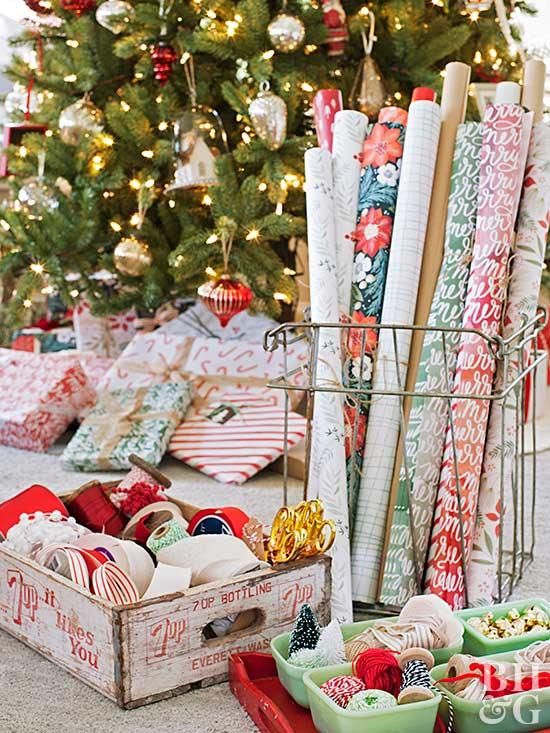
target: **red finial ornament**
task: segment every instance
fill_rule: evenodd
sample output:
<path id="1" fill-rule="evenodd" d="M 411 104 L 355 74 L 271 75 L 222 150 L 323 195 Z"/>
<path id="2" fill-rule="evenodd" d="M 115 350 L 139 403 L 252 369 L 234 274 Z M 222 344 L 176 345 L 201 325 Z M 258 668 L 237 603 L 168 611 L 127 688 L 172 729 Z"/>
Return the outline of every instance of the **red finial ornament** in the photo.
<path id="1" fill-rule="evenodd" d="M 95 9 L 96 5 L 96 0 L 61 0 L 61 7 L 65 10 L 74 14 L 78 17 Z"/>
<path id="2" fill-rule="evenodd" d="M 158 41 L 151 49 L 151 57 L 153 64 L 154 77 L 162 87 L 167 83 L 172 73 L 174 64 L 177 59 L 177 54 L 173 47 L 164 41 Z"/>
<path id="3" fill-rule="evenodd" d="M 228 324 L 232 317 L 248 308 L 253 299 L 253 293 L 250 287 L 239 281 L 232 279 L 229 275 L 225 274 L 218 279 L 209 281 L 200 286 L 197 291 L 201 299 L 206 306 L 218 319 L 223 328 Z"/>

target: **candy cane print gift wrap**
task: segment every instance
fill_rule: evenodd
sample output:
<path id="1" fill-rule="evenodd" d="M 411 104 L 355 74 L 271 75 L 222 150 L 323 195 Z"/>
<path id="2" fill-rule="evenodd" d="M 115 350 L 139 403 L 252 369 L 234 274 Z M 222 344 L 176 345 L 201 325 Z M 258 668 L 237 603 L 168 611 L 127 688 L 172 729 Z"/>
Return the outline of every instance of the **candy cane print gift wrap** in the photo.
<path id="1" fill-rule="evenodd" d="M 480 160 L 480 182 L 476 231 L 462 328 L 480 330 L 489 337 L 498 336 L 506 292 L 508 263 L 521 191 L 533 116 L 517 104 L 504 103 L 488 106 L 485 114 L 483 138 Z M 455 457 L 451 435 L 451 424 L 448 425 L 429 553 L 425 590 L 441 597 L 455 610 L 465 606 L 465 591 L 462 562 L 468 563 L 471 553 L 490 404 L 488 400 L 456 399 L 452 401 L 450 418 L 453 422 L 459 476 L 455 471 Z M 462 333 L 453 390 L 457 393 L 491 395 L 495 366 L 495 361 L 484 340 L 477 333 Z M 460 492 L 460 503 L 466 558 L 462 557 L 462 534 L 460 525 L 457 487 Z"/>
<path id="2" fill-rule="evenodd" d="M 534 126 L 528 158 L 522 200 L 520 206 L 516 241 L 513 254 L 503 332 L 504 338 L 510 337 L 524 324 L 534 317 L 538 302 L 550 216 L 550 127 L 541 123 Z M 473 549 L 467 576 L 468 595 L 470 604 L 478 605 L 492 602 L 496 590 L 495 586 L 500 522 L 502 512 L 499 481 L 502 455 L 504 462 L 504 479 L 510 481 L 516 439 L 515 410 L 503 409 L 493 403 L 490 414 L 480 490 Z M 509 360 L 507 379 L 504 379 L 503 365 L 499 364 L 496 380 L 497 389 L 511 383 L 518 373 L 518 359 L 515 351 Z M 505 444 L 500 441 L 504 426 Z"/>
<path id="3" fill-rule="evenodd" d="M 332 594 L 331 603 L 332 617 L 348 621 L 352 621 L 351 581 L 348 504 L 345 459 L 343 398 L 340 393 L 318 391 L 315 395 L 309 480 L 310 491 L 324 502 L 326 515 L 335 521 L 337 530 L 336 540 L 332 548 Z M 327 150 L 313 148 L 305 152 L 306 199 L 310 279 L 311 315 L 313 322 L 338 323 L 338 295 L 331 155 Z M 342 370 L 340 336 L 338 328 L 319 328 L 319 347 L 314 378 L 317 387 L 337 387 L 342 385 Z"/>

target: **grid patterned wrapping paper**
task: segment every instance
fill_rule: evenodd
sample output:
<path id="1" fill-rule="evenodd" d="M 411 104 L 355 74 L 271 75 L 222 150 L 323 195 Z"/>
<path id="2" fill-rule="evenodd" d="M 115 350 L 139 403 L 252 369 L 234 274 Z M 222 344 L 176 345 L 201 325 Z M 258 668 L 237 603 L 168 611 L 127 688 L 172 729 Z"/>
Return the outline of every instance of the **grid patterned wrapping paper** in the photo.
<path id="1" fill-rule="evenodd" d="M 538 124 L 533 129 L 518 220 L 517 236 L 515 242 L 504 322 L 503 338 L 511 337 L 524 323 L 534 318 L 538 302 L 550 217 L 550 128 L 544 124 Z M 468 599 L 471 605 L 483 605 L 493 603 L 495 588 L 500 522 L 503 510 L 499 484 L 502 453 L 504 460 L 504 479 L 509 485 L 516 438 L 515 409 L 500 409 L 494 402 L 491 408 L 481 481 L 472 555 L 467 574 Z M 503 366 L 499 364 L 496 380 L 496 388 L 501 389 L 505 380 L 508 385 L 517 376 L 518 360 L 516 354 L 510 359 L 507 379 L 504 380 Z M 506 441 L 502 445 L 502 429 Z"/>
<path id="2" fill-rule="evenodd" d="M 413 398 L 407 431 L 405 456 L 406 464 L 401 467 L 398 494 L 394 510 L 380 598 L 383 604 L 403 606 L 410 597 L 420 592 L 438 485 L 448 417 L 448 402 L 441 399 Z M 479 123 L 468 123 L 459 126 L 453 164 L 442 268 L 438 279 L 427 327 L 446 327 L 457 329 L 461 327 L 476 223 L 479 177 L 479 156 L 482 138 L 482 129 Z M 459 333 L 451 332 L 446 334 L 446 365 L 443 359 L 441 334 L 428 331 L 425 335 L 415 390 L 419 392 L 448 390 L 447 375 L 452 385 L 459 343 Z M 411 533 L 411 515 L 413 528 Z"/>
<path id="3" fill-rule="evenodd" d="M 508 263 L 522 186 L 533 116 L 517 104 L 488 105 L 484 118 L 483 140 L 480 161 L 480 180 L 476 232 L 462 328 L 482 330 L 489 337 L 498 335 L 506 292 Z M 448 425 L 429 551 L 425 590 L 441 597 L 454 609 L 462 608 L 466 602 L 462 561 L 468 563 L 471 551 L 490 404 L 488 400 L 453 399 L 449 419 L 453 419 L 458 477 L 455 471 L 455 454 L 451 437 L 451 424 Z M 460 343 L 453 391 L 463 394 L 491 395 L 495 368 L 495 360 L 482 337 L 474 333 L 462 333 Z M 460 493 L 461 528 L 457 489 Z"/>
<path id="4" fill-rule="evenodd" d="M 211 397 L 199 401 L 199 406 L 193 408 L 176 430 L 170 441 L 169 451 L 172 456 L 220 482 L 242 484 L 283 454 L 285 447 L 285 411 L 275 390 L 268 390 L 261 388 L 242 389 L 228 388 L 220 390 L 214 397 L 204 382 L 201 391 L 207 389 Z M 288 412 L 287 444 L 290 449 L 304 438 L 306 431 L 306 419 L 294 412 Z"/>
<path id="5" fill-rule="evenodd" d="M 393 231 L 391 251 L 381 322 L 388 324 L 408 325 L 413 324 L 440 129 L 440 107 L 432 101 L 415 101 L 410 106 Z M 374 396 L 370 408 L 363 462 L 363 469 L 353 530 L 352 558 L 353 595 L 355 600 L 370 603 L 375 601 L 384 540 L 390 488 L 401 421 L 401 403 L 399 397 L 387 396 Z M 411 332 L 403 330 L 396 332 L 398 361 L 395 357 L 392 330 L 382 330 L 379 340 L 373 383 L 374 391 L 397 389 L 405 383 L 408 356 L 411 340 Z"/>
<path id="6" fill-rule="evenodd" d="M 384 295 L 403 150 L 407 112 L 399 108 L 390 107 L 382 110 L 379 121 L 374 125 L 365 140 L 361 157 L 362 164 L 357 215 L 357 226 L 354 232 L 353 277 L 351 288 L 351 321 L 360 324 L 375 324 L 380 322 Z M 345 406 L 346 454 L 350 507 L 354 507 L 360 480 L 368 412 L 368 399 L 361 402 L 348 396 Z M 350 329 L 344 367 L 345 383 L 351 387 L 369 389 L 372 383 L 373 357 L 379 335 L 376 330 Z"/>
<path id="7" fill-rule="evenodd" d="M 352 621 L 349 521 L 345 458 L 343 397 L 340 393 L 319 391 L 315 396 L 309 480 L 310 493 L 319 497 L 324 503 L 327 517 L 335 521 L 337 532 L 335 542 L 331 550 L 332 560 L 332 592 L 331 603 L 332 617 L 347 621 Z M 338 323 L 338 296 L 331 155 L 325 150 L 314 148 L 305 152 L 306 200 L 309 253 L 311 312 L 313 322 Z M 316 364 L 315 380 L 318 387 L 342 385 L 342 370 L 340 336 L 338 328 L 321 328 L 318 333 L 319 349 Z"/>
<path id="8" fill-rule="evenodd" d="M 360 169 L 360 155 L 366 135 L 368 120 L 363 113 L 351 110 L 336 112 L 334 127 L 332 166 L 335 208 L 335 226 L 339 314 L 346 319 L 349 314 L 354 249 L 353 236 L 355 229 L 359 191 Z"/>

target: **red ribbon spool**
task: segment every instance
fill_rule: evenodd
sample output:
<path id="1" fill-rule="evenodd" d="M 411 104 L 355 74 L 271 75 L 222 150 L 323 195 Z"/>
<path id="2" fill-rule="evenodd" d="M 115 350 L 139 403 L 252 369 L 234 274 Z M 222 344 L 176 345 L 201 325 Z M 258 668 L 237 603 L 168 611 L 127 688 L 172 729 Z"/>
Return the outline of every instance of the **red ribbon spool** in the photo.
<path id="1" fill-rule="evenodd" d="M 79 523 L 96 532 L 117 536 L 122 532 L 126 523 L 126 519 L 122 513 L 109 499 L 104 492 L 101 484 L 95 483 L 84 487 L 71 497 L 67 502 L 67 506 L 71 514 Z"/>
<path id="2" fill-rule="evenodd" d="M 201 534 L 228 534 L 242 539 L 243 535 L 243 530 L 250 518 L 245 512 L 236 507 L 223 507 L 219 508 L 209 508 L 201 510 L 194 515 L 188 525 L 188 531 L 191 536 L 195 536 Z"/>
<path id="3" fill-rule="evenodd" d="M 61 499 L 47 488 L 41 485 L 33 485 L 10 499 L 0 504 L 0 533 L 5 537 L 9 529 L 19 522 L 20 516 L 22 513 L 33 514 L 37 512 L 50 513 L 54 511 L 59 511 L 64 516 L 68 517 L 69 515 L 67 510 Z"/>

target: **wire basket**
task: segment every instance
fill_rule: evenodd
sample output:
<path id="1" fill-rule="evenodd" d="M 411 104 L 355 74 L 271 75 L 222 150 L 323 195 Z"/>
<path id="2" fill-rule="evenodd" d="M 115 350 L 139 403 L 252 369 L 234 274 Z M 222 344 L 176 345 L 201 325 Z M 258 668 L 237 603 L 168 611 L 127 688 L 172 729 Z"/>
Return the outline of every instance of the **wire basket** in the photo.
<path id="1" fill-rule="evenodd" d="M 505 451 L 501 451 L 499 485 L 501 504 L 507 508 L 500 515 L 497 570 L 497 599 L 500 603 L 511 595 L 534 556 L 535 542 L 536 478 L 537 441 L 536 436 L 536 385 L 541 365 L 547 358 L 546 352 L 537 350 L 537 339 L 546 324 L 546 310 L 540 306 L 535 316 L 510 337 L 491 337 L 478 330 L 422 327 L 391 324 L 329 323 L 296 322 L 283 324 L 265 334 L 264 347 L 267 351 L 283 350 L 285 371 L 268 386 L 285 391 L 286 414 L 290 411 L 290 394 L 297 391 L 305 392 L 305 413 L 307 420 L 304 498 L 310 498 L 315 493 L 310 485 L 309 476 L 315 397 L 318 392 L 338 392 L 356 406 L 368 405 L 378 397 L 389 396 L 399 399 L 401 416 L 400 427 L 400 440 L 407 491 L 411 498 L 412 486 L 407 467 L 410 461 L 407 449 L 405 416 L 413 398 L 447 401 L 456 480 L 455 485 L 458 506 L 462 552 L 462 572 L 467 575 L 459 465 L 451 401 L 459 399 L 489 401 L 492 409 L 506 411 L 506 420 L 502 420 L 501 445 L 505 445 L 504 429 L 511 417 L 516 430 L 510 473 L 504 471 Z M 455 344 L 465 334 L 475 334 L 497 373 L 504 375 L 499 387 L 490 394 L 453 391 L 454 372 L 449 365 L 452 361 L 449 343 Z M 439 348 L 445 373 L 443 390 L 407 390 L 399 368 L 400 358 L 398 345 L 404 332 L 410 338 L 419 331 L 424 335 L 429 334 L 434 348 Z M 316 366 L 320 351 L 320 338 L 333 330 L 338 330 L 344 356 L 352 328 L 357 343 L 358 333 L 361 345 L 358 378 L 352 385 L 344 369 L 342 382 L 333 385 L 319 384 L 316 375 Z M 389 330 L 392 336 L 395 373 L 394 388 L 376 391 L 363 379 L 365 360 L 374 356 L 367 353 L 367 335 L 373 331 Z M 287 350 L 298 342 L 306 342 L 309 353 L 307 364 L 287 371 Z M 355 446 L 360 411 L 356 408 L 354 421 L 345 427 Z M 361 468 L 352 461 L 349 486 L 355 487 Z M 287 504 L 288 455 L 284 454 L 284 499 Z M 356 499 L 351 494 L 348 498 L 351 511 Z M 526 415 L 526 404 L 530 403 L 529 420 Z"/>

